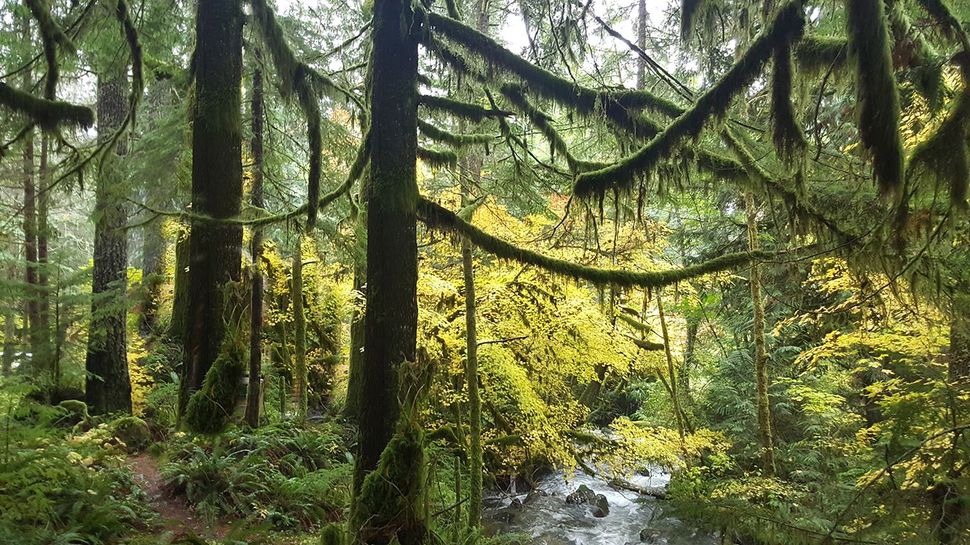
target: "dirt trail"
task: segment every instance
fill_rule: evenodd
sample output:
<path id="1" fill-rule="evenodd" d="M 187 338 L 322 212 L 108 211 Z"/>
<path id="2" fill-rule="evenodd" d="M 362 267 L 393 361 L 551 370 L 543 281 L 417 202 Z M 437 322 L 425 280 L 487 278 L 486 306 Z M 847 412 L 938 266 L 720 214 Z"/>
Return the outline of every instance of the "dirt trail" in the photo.
<path id="1" fill-rule="evenodd" d="M 147 454 L 141 454 L 128 458 L 127 465 L 132 472 L 136 482 L 148 496 L 149 503 L 160 515 L 160 528 L 162 532 L 172 532 L 175 536 L 194 535 L 201 537 L 216 538 L 223 538 L 228 532 L 228 527 L 220 522 L 213 525 L 207 523 L 202 519 L 196 517 L 182 498 L 175 498 L 166 493 L 164 489 L 164 481 L 159 469 L 158 462 Z"/>

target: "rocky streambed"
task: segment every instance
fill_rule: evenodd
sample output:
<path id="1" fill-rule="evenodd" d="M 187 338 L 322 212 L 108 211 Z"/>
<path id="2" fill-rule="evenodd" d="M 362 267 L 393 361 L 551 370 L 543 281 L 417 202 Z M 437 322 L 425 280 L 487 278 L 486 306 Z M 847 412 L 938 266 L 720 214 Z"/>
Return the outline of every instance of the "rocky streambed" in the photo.
<path id="1" fill-rule="evenodd" d="M 532 488 L 515 482 L 510 490 L 490 495 L 485 499 L 484 522 L 486 531 L 490 534 L 520 533 L 531 537 L 535 545 L 634 545 L 642 543 L 649 545 L 714 545 L 718 542 L 714 536 L 697 530 L 672 517 L 663 501 L 627 488 L 653 491 L 657 496 L 669 484 L 670 474 L 654 468 L 649 475 L 638 475 L 626 482 L 622 486 L 578 472 L 572 475 L 556 472 L 543 477 Z"/>

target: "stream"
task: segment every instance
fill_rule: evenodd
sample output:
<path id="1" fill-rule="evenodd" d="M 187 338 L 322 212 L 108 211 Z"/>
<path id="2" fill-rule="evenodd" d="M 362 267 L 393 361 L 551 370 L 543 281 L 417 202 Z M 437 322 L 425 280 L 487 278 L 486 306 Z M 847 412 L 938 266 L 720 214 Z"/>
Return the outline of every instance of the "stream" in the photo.
<path id="1" fill-rule="evenodd" d="M 534 545 L 634 545 L 642 543 L 649 545 L 714 545 L 718 542 L 713 535 L 701 532 L 666 514 L 669 509 L 663 501 L 631 491 L 614 489 L 604 480 L 578 472 L 567 477 L 563 472 L 555 472 L 539 479 L 534 490 L 512 490 L 487 496 L 484 501 L 483 521 L 486 532 L 490 535 L 516 533 L 532 536 Z M 602 494 L 609 503 L 609 513 L 602 517 L 593 516 L 597 508 L 595 501 L 579 504 L 567 503 L 567 496 L 575 492 L 583 484 L 597 494 Z M 669 481 L 670 475 L 655 467 L 649 476 L 637 475 L 629 481 L 640 487 L 664 487 Z"/>

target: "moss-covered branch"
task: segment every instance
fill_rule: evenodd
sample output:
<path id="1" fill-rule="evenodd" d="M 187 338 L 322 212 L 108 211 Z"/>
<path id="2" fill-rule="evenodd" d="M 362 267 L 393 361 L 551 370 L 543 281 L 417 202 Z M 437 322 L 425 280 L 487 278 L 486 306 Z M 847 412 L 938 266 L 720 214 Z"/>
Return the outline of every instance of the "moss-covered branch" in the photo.
<path id="1" fill-rule="evenodd" d="M 848 57 L 848 43 L 845 38 L 830 36 L 820 36 L 810 34 L 802 37 L 795 47 L 794 56 L 800 70 L 811 73 L 819 73 L 827 71 L 831 68 L 838 69 L 842 68 L 846 65 Z"/>
<path id="2" fill-rule="evenodd" d="M 421 196 L 418 205 L 418 218 L 431 228 L 466 236 L 478 247 L 499 257 L 538 267 L 571 278 L 589 281 L 599 285 L 635 286 L 646 288 L 657 288 L 707 274 L 745 266 L 753 261 L 766 259 L 770 254 L 763 252 L 749 252 L 729 254 L 695 265 L 661 271 L 645 272 L 590 267 L 551 257 L 519 247 L 489 234 L 461 219 L 454 213 Z"/>
<path id="3" fill-rule="evenodd" d="M 694 106 L 675 119 L 666 129 L 635 153 L 606 168 L 581 174 L 577 178 L 573 193 L 581 197 L 602 196 L 607 190 L 628 188 L 637 175 L 649 173 L 662 161 L 670 157 L 680 143 L 687 139 L 698 137 L 709 118 L 725 114 L 733 98 L 760 74 L 778 44 L 791 43 L 802 33 L 804 26 L 803 14 L 799 2 L 791 2 L 781 10 L 766 31 L 753 41 L 750 47 L 717 83 L 699 97 Z"/>
<path id="4" fill-rule="evenodd" d="M 630 111 L 649 110 L 673 117 L 681 113 L 684 109 L 668 100 L 646 91 L 625 90 L 621 91 L 599 91 L 578 85 L 537 66 L 508 50 L 492 39 L 476 30 L 448 17 L 433 13 L 428 13 L 429 21 L 433 30 L 481 58 L 489 65 L 513 74 L 525 81 L 529 89 L 545 97 L 568 105 L 584 114 L 604 113 L 610 117 L 630 117 Z"/>
<path id="5" fill-rule="evenodd" d="M 285 39 L 283 30 L 276 19 L 275 14 L 265 0 L 250 0 L 254 18 L 257 22 L 263 39 L 267 46 L 280 79 L 280 88 L 282 96 L 286 98 L 295 94 L 306 119 L 309 150 L 307 229 L 312 230 L 316 220 L 320 190 L 322 140 L 320 111 L 313 83 L 321 80 L 310 76 L 315 72 L 308 66 L 297 58 Z"/>
<path id="6" fill-rule="evenodd" d="M 478 105 L 455 100 L 444 97 L 428 95 L 419 95 L 418 100 L 418 104 L 432 111 L 436 111 L 446 113 L 478 123 L 489 118 L 500 118 L 510 116 L 510 112 L 486 108 Z"/>
<path id="7" fill-rule="evenodd" d="M 89 108 L 73 104 L 67 102 L 37 98 L 30 94 L 16 89 L 0 81 L 0 105 L 14 112 L 24 115 L 37 124 L 44 130 L 53 130 L 62 125 L 68 125 L 86 128 L 91 127 L 94 122 L 94 112 Z"/>
<path id="8" fill-rule="evenodd" d="M 51 16 L 50 7 L 45 0 L 26 0 L 27 5 L 33 17 L 38 23 L 47 69 L 45 80 L 45 98 L 49 100 L 56 100 L 56 88 L 59 77 L 59 72 L 57 58 L 57 46 L 70 51 L 74 51 L 74 45 L 60 27 Z"/>
<path id="9" fill-rule="evenodd" d="M 970 40 L 959 21 L 941 0 L 917 0 L 917 2 L 927 13 L 937 21 L 946 35 L 957 38 L 961 43 L 965 52 L 970 53 Z"/>
<path id="10" fill-rule="evenodd" d="M 846 4 L 850 56 L 855 60 L 859 111 L 859 129 L 862 144 L 872 157 L 874 173 L 881 191 L 885 194 L 895 193 L 901 187 L 903 168 L 903 148 L 899 131 L 900 121 L 900 105 L 892 61 L 887 20 L 883 7 L 883 0 L 854 0 Z"/>
<path id="11" fill-rule="evenodd" d="M 933 173 L 938 179 L 946 182 L 949 187 L 951 201 L 960 208 L 966 207 L 968 187 L 970 180 L 970 155 L 966 146 L 970 139 L 970 82 L 965 82 L 964 87 L 960 94 L 953 102 L 943 121 L 935 132 L 917 146 L 911 155 L 908 175 L 910 176 L 922 169 L 926 169 Z"/>
<path id="12" fill-rule="evenodd" d="M 417 157 L 424 162 L 433 168 L 447 168 L 456 166 L 458 159 L 457 154 L 451 150 L 439 150 L 426 148 L 419 146 L 417 149 Z"/>
<path id="13" fill-rule="evenodd" d="M 805 149 L 807 144 L 802 130 L 797 121 L 792 103 L 792 85 L 793 73 L 791 49 L 789 43 L 775 48 L 772 55 L 771 96 L 772 126 L 772 139 L 776 150 L 781 158 L 787 162 L 793 161 L 795 157 Z"/>
<path id="14" fill-rule="evenodd" d="M 130 16 L 130 9 L 126 0 L 117 0 L 115 15 L 122 27 L 130 53 L 130 62 L 132 73 L 132 86 L 129 98 L 129 114 L 132 125 L 134 125 L 138 105 L 144 89 L 143 66 L 143 55 L 138 33 Z"/>
<path id="15" fill-rule="evenodd" d="M 463 134 L 453 133 L 440 128 L 424 120 L 418 119 L 417 124 L 421 133 L 428 138 L 434 141 L 444 143 L 454 147 L 459 148 L 479 144 L 486 144 L 495 140 L 496 136 L 488 134 Z"/>

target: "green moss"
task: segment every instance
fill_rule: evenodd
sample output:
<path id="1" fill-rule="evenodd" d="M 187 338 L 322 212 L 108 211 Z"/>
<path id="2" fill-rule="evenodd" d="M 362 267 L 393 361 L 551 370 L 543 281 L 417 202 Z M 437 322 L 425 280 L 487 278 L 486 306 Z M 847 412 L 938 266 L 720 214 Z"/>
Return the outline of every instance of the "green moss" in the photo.
<path id="1" fill-rule="evenodd" d="M 666 129 L 635 153 L 606 168 L 580 174 L 576 180 L 573 192 L 580 197 L 602 197 L 608 190 L 629 188 L 638 175 L 650 173 L 664 160 L 670 157 L 680 143 L 689 138 L 697 138 L 710 118 L 724 114 L 735 96 L 758 76 L 778 45 L 794 41 L 802 32 L 805 24 L 800 5 L 795 2 L 789 4 L 779 12 L 772 24 L 755 40 L 744 54 L 718 82 L 697 99 L 694 106 L 675 119 Z"/>
<path id="2" fill-rule="evenodd" d="M 970 153 L 967 148 L 970 138 L 970 83 L 965 83 L 964 89 L 954 101 L 945 118 L 936 131 L 917 146 L 911 156 L 908 177 L 925 170 L 934 174 L 937 180 L 945 182 L 949 189 L 951 203 L 963 209 L 967 204 L 968 183 L 970 183 Z"/>
<path id="3" fill-rule="evenodd" d="M 843 37 L 811 35 L 802 36 L 795 47 L 794 56 L 800 70 L 810 73 L 823 73 L 831 69 L 843 69 L 847 63 L 848 55 L 848 41 Z"/>
<path id="4" fill-rule="evenodd" d="M 792 162 L 799 153 L 803 152 L 807 145 L 803 132 L 796 119 L 791 97 L 793 76 L 791 52 L 790 47 L 787 45 L 775 47 L 772 57 L 771 98 L 772 124 L 772 139 L 776 150 L 781 158 L 788 163 Z"/>
<path id="5" fill-rule="evenodd" d="M 345 545 L 347 542 L 347 534 L 342 524 L 332 523 L 323 527 L 320 534 L 319 545 Z"/>
<path id="6" fill-rule="evenodd" d="M 90 128 L 94 122 L 94 112 L 89 108 L 60 101 L 43 99 L 35 97 L 28 93 L 16 89 L 0 81 L 0 105 L 12 111 L 27 117 L 46 131 L 51 131 L 62 125 L 77 126 L 83 128 Z"/>
<path id="7" fill-rule="evenodd" d="M 87 404 L 83 401 L 70 399 L 59 402 L 58 407 L 64 410 L 67 414 L 58 421 L 62 424 L 75 424 L 84 423 L 89 420 L 89 416 Z"/>
<path id="8" fill-rule="evenodd" d="M 146 422 L 140 418 L 133 416 L 126 416 L 117 420 L 112 424 L 113 436 L 124 444 L 129 451 L 134 452 L 144 450 L 151 442 L 151 434 L 150 429 Z"/>
<path id="9" fill-rule="evenodd" d="M 418 95 L 418 104 L 429 110 L 441 112 L 472 121 L 477 123 L 489 118 L 504 117 L 509 115 L 509 112 L 486 108 L 479 105 L 463 102 L 443 97 L 428 95 Z"/>
<path id="10" fill-rule="evenodd" d="M 396 540 L 405 545 L 422 543 L 427 533 L 424 493 L 425 469 L 425 457 L 421 427 L 410 418 L 402 418 L 404 423 L 390 440 L 381 455 L 377 468 L 366 476 L 351 511 L 351 527 L 357 529 L 357 542 L 369 544 L 387 544 Z"/>
<path id="11" fill-rule="evenodd" d="M 743 266 L 757 260 L 763 260 L 773 254 L 762 252 L 748 252 L 728 254 L 695 265 L 661 271 L 645 272 L 590 267 L 554 258 L 521 248 L 491 235 L 464 221 L 452 212 L 422 197 L 418 204 L 418 218 L 430 227 L 466 236 L 477 246 L 501 258 L 536 266 L 552 272 L 576 279 L 586 280 L 599 285 L 635 286 L 647 288 L 661 287 L 706 274 L 723 271 Z"/>
<path id="12" fill-rule="evenodd" d="M 425 148 L 419 146 L 417 149 L 417 157 L 433 168 L 445 168 L 457 166 L 457 154 L 451 150 L 438 150 Z"/>
<path id="13" fill-rule="evenodd" d="M 705 4 L 705 0 L 682 0 L 681 5 L 680 31 L 681 35 L 681 39 L 685 42 L 689 40 L 694 28 L 697 17 Z"/>
<path id="14" fill-rule="evenodd" d="M 872 158 L 874 174 L 882 193 L 887 194 L 895 193 L 902 185 L 903 161 L 903 147 L 899 131 L 900 121 L 900 111 L 899 96 L 893 68 L 886 15 L 883 8 L 883 0 L 854 0 L 846 4 L 850 54 L 855 61 L 857 90 L 859 105 L 859 126 L 861 142 Z"/>
<path id="15" fill-rule="evenodd" d="M 244 391 L 241 381 L 246 371 L 247 360 L 244 340 L 239 335 L 229 332 L 220 354 L 206 374 L 202 387 L 192 395 L 187 404 L 184 419 L 186 427 L 190 430 L 197 433 L 214 434 L 222 431 L 230 421 L 234 409 L 237 401 Z"/>
<path id="16" fill-rule="evenodd" d="M 450 145 L 454 147 L 459 148 L 477 144 L 486 144 L 496 139 L 495 135 L 485 134 L 459 134 L 450 132 L 435 126 L 428 122 L 418 119 L 417 124 L 420 131 L 423 135 L 432 140 Z"/>

